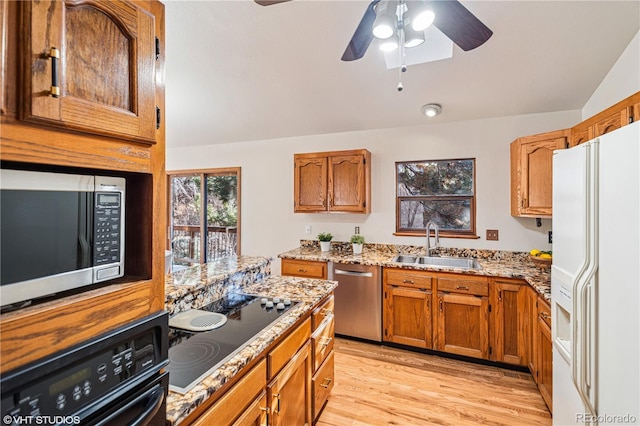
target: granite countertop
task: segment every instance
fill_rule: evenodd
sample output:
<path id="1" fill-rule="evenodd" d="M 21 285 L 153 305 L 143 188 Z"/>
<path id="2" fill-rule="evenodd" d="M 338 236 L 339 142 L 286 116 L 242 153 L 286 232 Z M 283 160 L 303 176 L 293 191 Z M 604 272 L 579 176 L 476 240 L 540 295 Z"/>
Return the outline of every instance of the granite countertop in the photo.
<path id="1" fill-rule="evenodd" d="M 274 276 L 269 276 L 257 282 L 246 281 L 240 284 L 238 289 L 243 293 L 268 297 L 287 297 L 293 300 L 300 302 L 280 318 L 278 322 L 267 328 L 260 334 L 248 343 L 245 348 L 187 393 L 183 395 L 170 390 L 167 400 L 167 421 L 172 425 L 177 425 L 200 404 L 207 399 L 217 390 L 230 380 L 248 364 L 257 357 L 308 312 L 338 285 L 335 281 Z M 200 273 L 206 275 L 203 270 L 195 270 L 189 275 L 196 276 Z M 175 279 L 171 284 L 166 285 L 174 285 Z"/>
<path id="2" fill-rule="evenodd" d="M 528 259 L 528 253 L 490 250 L 439 248 L 434 254 L 440 256 L 469 257 L 476 258 L 482 269 L 470 269 L 451 267 L 415 264 L 408 264 L 391 261 L 398 254 L 404 254 L 425 255 L 425 247 L 416 246 L 385 244 L 365 244 L 362 255 L 354 255 L 348 243 L 332 242 L 331 252 L 321 252 L 318 241 L 302 240 L 299 247 L 279 255 L 280 258 L 314 261 L 330 261 L 336 263 L 373 265 L 409 269 L 426 270 L 496 277 L 523 279 L 549 302 L 551 297 L 550 282 L 550 271 L 540 269 Z"/>

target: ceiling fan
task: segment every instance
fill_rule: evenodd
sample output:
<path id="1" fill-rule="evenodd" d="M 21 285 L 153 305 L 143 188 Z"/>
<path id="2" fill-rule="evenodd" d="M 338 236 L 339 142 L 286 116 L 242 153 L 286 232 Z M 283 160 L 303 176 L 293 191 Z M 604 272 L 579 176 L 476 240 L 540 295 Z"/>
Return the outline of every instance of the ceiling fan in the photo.
<path id="1" fill-rule="evenodd" d="M 457 0 L 432 0 L 427 2 L 436 16 L 432 24 L 465 52 L 476 48 L 483 44 L 492 36 L 493 32 L 477 18 Z M 373 0 L 368 6 L 341 59 L 345 61 L 353 61 L 363 57 L 374 37 L 373 30 L 374 23 L 377 17 L 377 7 L 381 0 Z M 291 0 L 254 0 L 258 4 L 264 6 L 287 2 Z M 418 3 L 410 1 L 406 3 Z"/>

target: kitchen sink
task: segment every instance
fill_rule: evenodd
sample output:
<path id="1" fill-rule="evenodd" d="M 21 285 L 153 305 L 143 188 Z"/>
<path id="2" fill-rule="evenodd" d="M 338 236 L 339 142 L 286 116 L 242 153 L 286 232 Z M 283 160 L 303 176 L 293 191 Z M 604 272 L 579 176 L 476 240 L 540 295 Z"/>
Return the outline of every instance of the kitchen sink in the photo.
<path id="1" fill-rule="evenodd" d="M 393 262 L 397 262 L 407 264 L 413 264 L 437 266 L 454 267 L 468 269 L 482 269 L 476 259 L 470 258 L 448 257 L 418 256 L 401 254 L 394 257 Z"/>

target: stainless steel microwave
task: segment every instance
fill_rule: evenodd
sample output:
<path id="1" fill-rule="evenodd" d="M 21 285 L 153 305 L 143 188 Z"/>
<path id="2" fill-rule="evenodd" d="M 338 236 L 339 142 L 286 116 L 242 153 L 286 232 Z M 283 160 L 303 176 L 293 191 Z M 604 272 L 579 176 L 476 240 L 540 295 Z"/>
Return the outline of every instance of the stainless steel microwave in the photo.
<path id="1" fill-rule="evenodd" d="M 116 177 L 64 174 L 2 169 L 0 176 L 0 305 L 4 307 L 113 279 L 124 275 L 125 232 L 125 178 Z"/>

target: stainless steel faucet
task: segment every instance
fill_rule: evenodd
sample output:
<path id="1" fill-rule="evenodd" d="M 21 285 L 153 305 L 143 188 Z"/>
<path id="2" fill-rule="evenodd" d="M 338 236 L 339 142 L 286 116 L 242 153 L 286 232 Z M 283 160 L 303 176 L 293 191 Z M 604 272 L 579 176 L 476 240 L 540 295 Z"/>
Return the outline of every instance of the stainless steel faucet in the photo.
<path id="1" fill-rule="evenodd" d="M 437 225 L 433 222 L 428 222 L 426 228 L 426 255 L 429 256 L 431 255 L 431 250 L 435 249 L 439 247 L 439 230 Z M 435 240 L 434 243 L 434 247 L 431 247 L 430 238 L 430 229 L 433 228 L 434 230 L 434 236 Z"/>

